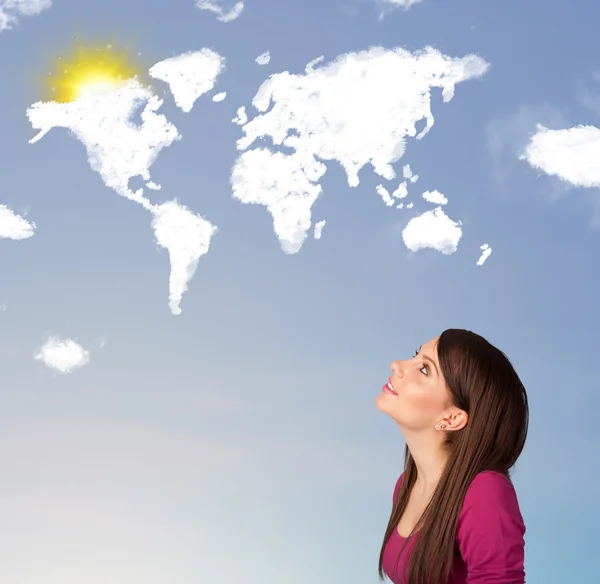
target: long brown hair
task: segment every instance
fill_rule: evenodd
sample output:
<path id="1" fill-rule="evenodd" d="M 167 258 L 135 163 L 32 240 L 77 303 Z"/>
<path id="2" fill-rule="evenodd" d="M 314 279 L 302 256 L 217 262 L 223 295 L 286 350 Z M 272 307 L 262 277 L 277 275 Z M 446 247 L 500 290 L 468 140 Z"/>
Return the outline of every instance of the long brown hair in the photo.
<path id="1" fill-rule="evenodd" d="M 467 425 L 459 431 L 445 433 L 445 444 L 450 456 L 431 499 L 413 532 L 420 531 L 409 564 L 407 584 L 440 584 L 448 580 L 451 574 L 455 554 L 457 522 L 468 487 L 478 473 L 488 470 L 501 471 L 510 481 L 509 470 L 514 466 L 524 447 L 528 430 L 529 412 L 527 394 L 522 383 L 506 355 L 480 336 L 470 331 L 459 329 L 448 329 L 440 335 L 437 345 L 438 358 L 443 376 L 449 389 L 453 405 L 467 412 L 469 417 Z M 383 581 L 383 555 L 388 540 L 400 521 L 417 476 L 417 468 L 406 446 L 404 471 L 385 534 L 379 558 L 379 577 Z"/>

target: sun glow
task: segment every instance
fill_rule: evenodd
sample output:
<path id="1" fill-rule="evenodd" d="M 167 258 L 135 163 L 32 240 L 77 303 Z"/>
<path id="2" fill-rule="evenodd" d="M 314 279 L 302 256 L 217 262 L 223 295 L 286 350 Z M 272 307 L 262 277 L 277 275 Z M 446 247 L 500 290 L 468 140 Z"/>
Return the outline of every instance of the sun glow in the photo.
<path id="1" fill-rule="evenodd" d="M 127 51 L 119 51 L 110 45 L 96 46 L 77 45 L 71 54 L 58 58 L 55 63 L 54 71 L 50 72 L 46 81 L 49 89 L 52 100 L 61 103 L 67 103 L 89 94 L 115 89 L 124 84 L 131 79 L 140 77 L 141 69 L 133 61 Z"/>

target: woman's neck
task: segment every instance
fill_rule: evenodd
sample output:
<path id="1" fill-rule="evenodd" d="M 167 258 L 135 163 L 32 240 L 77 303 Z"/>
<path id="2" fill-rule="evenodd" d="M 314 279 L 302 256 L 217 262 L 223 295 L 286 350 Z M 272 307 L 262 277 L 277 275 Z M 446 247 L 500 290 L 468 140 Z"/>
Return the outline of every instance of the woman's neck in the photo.
<path id="1" fill-rule="evenodd" d="M 442 443 L 434 437 L 414 436 L 405 436 L 407 445 L 417 470 L 417 476 L 414 488 L 417 494 L 426 495 L 432 493 L 436 486 L 442 474 L 448 459 L 448 454 L 443 447 Z"/>

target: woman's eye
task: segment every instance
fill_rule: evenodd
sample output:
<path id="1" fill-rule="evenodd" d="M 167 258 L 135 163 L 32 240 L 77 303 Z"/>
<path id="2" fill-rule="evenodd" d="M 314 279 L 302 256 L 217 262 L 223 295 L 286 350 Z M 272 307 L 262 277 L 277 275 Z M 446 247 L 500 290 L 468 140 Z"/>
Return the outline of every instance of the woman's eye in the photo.
<path id="1" fill-rule="evenodd" d="M 427 365 L 425 365 L 420 369 L 421 373 L 424 369 L 425 371 L 424 375 L 428 375 L 428 369 Z"/>

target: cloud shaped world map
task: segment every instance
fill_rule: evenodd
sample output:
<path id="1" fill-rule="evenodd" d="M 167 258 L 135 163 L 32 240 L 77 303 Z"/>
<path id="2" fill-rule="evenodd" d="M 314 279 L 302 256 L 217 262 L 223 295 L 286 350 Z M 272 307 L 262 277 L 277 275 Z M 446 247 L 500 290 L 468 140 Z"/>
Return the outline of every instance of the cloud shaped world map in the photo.
<path id="1" fill-rule="evenodd" d="M 322 56 L 310 62 L 302 74 L 275 73 L 262 83 L 251 104 L 257 113 L 250 119 L 245 106 L 240 107 L 233 122 L 241 126 L 242 135 L 236 144 L 240 152 L 230 175 L 233 197 L 242 203 L 264 205 L 272 217 L 274 232 L 284 253 L 293 254 L 299 252 L 313 224 L 311 208 L 323 191 L 319 182 L 333 160 L 344 169 L 350 189 L 359 185 L 358 172 L 367 165 L 391 186 L 378 185 L 376 191 L 387 206 L 402 209 L 410 187 L 418 178 L 405 164 L 402 181 L 397 181 L 394 165 L 404 156 L 407 138 L 423 139 L 435 124 L 430 102 L 432 89 L 440 89 L 444 103 L 453 98 L 457 83 L 482 77 L 490 65 L 474 54 L 455 59 L 429 47 L 413 53 L 401 48 L 387 49 L 377 47 L 344 54 L 324 65 Z M 179 131 L 160 111 L 164 101 L 134 77 L 123 86 L 85 93 L 70 103 L 36 102 L 27 109 L 27 117 L 38 134 L 29 142 L 36 143 L 54 128 L 68 129 L 86 148 L 89 164 L 117 194 L 144 207 L 151 215 L 151 224 L 157 244 L 167 250 L 170 258 L 169 305 L 172 314 L 180 314 L 182 298 L 202 256 L 207 253 L 218 226 L 174 200 L 152 203 L 147 191 L 159 191 L 161 186 L 151 180 L 150 168 L 162 150 L 181 138 Z M 167 84 L 177 107 L 188 113 L 199 98 L 214 89 L 226 58 L 206 48 L 163 60 L 149 68 L 150 77 Z M 441 209 L 449 200 L 436 190 L 421 195 L 436 207 L 408 221 L 402 235 L 408 249 L 432 248 L 444 254 L 454 253 L 462 234 L 460 221 L 453 220 Z M 146 186 L 133 192 L 129 185 L 132 178 L 141 176 Z M 315 224 L 315 238 L 320 238 L 326 221 Z M 141 124 L 134 123 L 133 114 L 140 109 Z M 222 101 L 227 93 L 215 94 L 212 101 Z M 484 243 L 484 255 L 492 250 Z M 419 122 L 425 126 L 417 131 Z"/>

